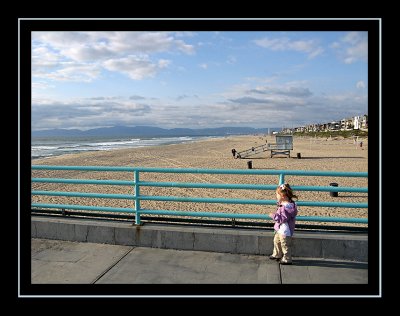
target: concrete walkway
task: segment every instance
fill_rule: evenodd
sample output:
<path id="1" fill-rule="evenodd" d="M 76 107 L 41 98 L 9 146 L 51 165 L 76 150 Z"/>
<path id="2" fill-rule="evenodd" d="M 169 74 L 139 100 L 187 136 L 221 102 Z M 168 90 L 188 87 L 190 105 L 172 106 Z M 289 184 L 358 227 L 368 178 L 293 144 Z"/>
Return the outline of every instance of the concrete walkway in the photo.
<path id="1" fill-rule="evenodd" d="M 264 255 L 252 255 L 186 250 L 179 250 L 129 246 L 32 238 L 32 261 L 31 280 L 32 284 L 368 284 L 368 264 L 363 262 L 329 259 L 321 259 L 294 257 L 294 265 L 288 266 L 281 266 Z"/>

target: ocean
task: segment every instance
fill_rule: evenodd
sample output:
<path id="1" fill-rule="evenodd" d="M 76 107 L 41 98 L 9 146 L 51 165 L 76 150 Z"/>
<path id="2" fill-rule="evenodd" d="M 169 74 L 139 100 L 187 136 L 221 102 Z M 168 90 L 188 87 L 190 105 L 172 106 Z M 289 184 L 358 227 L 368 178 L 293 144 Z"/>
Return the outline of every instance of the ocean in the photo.
<path id="1" fill-rule="evenodd" d="M 31 159 L 45 158 L 57 156 L 66 154 L 93 151 L 99 151 L 120 149 L 127 148 L 137 148 L 141 147 L 174 144 L 189 142 L 205 139 L 215 138 L 218 136 L 184 136 L 180 137 L 151 137 L 145 138 L 119 137 L 62 137 L 52 138 L 48 137 L 32 138 L 31 145 Z"/>

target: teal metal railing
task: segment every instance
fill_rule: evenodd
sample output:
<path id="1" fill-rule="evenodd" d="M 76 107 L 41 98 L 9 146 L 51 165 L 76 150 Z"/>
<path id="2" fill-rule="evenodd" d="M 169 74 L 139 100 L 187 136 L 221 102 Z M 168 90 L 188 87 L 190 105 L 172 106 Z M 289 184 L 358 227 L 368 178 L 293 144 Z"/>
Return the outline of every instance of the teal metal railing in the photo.
<path id="1" fill-rule="evenodd" d="M 141 187 L 203 188 L 208 189 L 263 190 L 275 190 L 278 185 L 284 183 L 285 175 L 297 176 L 352 177 L 368 177 L 368 172 L 343 172 L 299 170 L 261 170 L 213 169 L 173 168 L 120 167 L 90 166 L 65 166 L 33 165 L 31 170 L 68 170 L 93 171 L 132 172 L 135 179 L 131 181 L 121 180 L 66 179 L 62 178 L 32 178 L 32 182 L 39 183 L 88 184 L 101 185 L 133 186 L 135 194 L 109 194 L 81 192 L 48 191 L 32 190 L 31 195 L 37 195 L 116 199 L 126 199 L 134 201 L 134 208 L 127 208 L 96 206 L 65 204 L 34 203 L 30 205 L 35 208 L 50 208 L 134 213 L 136 224 L 140 225 L 140 214 L 149 214 L 198 217 L 209 217 L 268 220 L 272 219 L 266 214 L 246 214 L 211 212 L 197 212 L 166 210 L 156 210 L 141 208 L 140 201 L 160 201 L 206 203 L 239 204 L 276 205 L 276 200 L 239 199 L 227 198 L 213 198 L 166 196 L 153 196 L 143 195 L 139 192 Z M 279 177 L 278 184 L 267 185 L 249 184 L 205 183 L 140 181 L 140 173 L 170 173 L 209 174 L 256 175 L 275 175 Z M 299 191 L 348 192 L 368 193 L 368 187 L 344 187 L 322 186 L 292 186 L 293 190 Z M 297 216 L 297 221 L 354 223 L 367 224 L 368 218 L 329 217 L 315 216 Z M 368 208 L 368 203 L 357 203 L 314 201 L 304 201 L 298 200 L 297 206 L 328 207 L 351 208 Z"/>

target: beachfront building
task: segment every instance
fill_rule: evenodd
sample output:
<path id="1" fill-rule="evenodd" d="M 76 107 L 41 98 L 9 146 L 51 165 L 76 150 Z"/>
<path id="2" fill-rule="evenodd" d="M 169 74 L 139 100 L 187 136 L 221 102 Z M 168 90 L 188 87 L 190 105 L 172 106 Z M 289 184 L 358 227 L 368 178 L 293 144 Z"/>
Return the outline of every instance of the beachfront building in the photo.
<path id="1" fill-rule="evenodd" d="M 367 132 L 368 128 L 368 115 L 363 115 L 363 117 L 361 119 L 360 129 L 362 130 L 366 130 Z"/>
<path id="2" fill-rule="evenodd" d="M 355 116 L 354 119 L 354 129 L 358 129 L 356 130 L 360 129 L 361 125 L 361 121 L 360 116 Z"/>
<path id="3" fill-rule="evenodd" d="M 346 118 L 341 120 L 340 123 L 340 129 L 343 130 L 348 130 L 357 129 L 355 128 L 354 127 L 354 121 L 356 117 L 349 117 L 351 118 Z"/>
<path id="4" fill-rule="evenodd" d="M 291 134 L 295 132 L 299 133 L 314 132 L 342 131 L 354 130 L 358 129 L 368 131 L 368 115 L 361 116 L 356 116 L 348 118 L 344 118 L 339 121 L 334 121 L 326 123 L 311 124 L 303 126 L 295 127 L 291 129 L 288 128 L 282 129 L 281 133 L 286 134 Z"/>
<path id="5" fill-rule="evenodd" d="M 333 122 L 328 123 L 328 130 L 331 131 L 336 131 L 340 130 L 341 124 L 341 122 L 339 121 L 331 121 Z"/>

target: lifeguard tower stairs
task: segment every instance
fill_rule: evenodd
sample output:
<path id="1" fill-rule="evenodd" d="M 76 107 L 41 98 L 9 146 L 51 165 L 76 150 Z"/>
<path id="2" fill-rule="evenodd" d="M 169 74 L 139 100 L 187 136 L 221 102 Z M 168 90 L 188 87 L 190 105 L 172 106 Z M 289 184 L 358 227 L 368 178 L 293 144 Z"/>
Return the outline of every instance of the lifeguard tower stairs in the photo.
<path id="1" fill-rule="evenodd" d="M 276 135 L 276 143 L 270 143 L 251 148 L 240 152 L 236 152 L 235 158 L 246 158 L 253 155 L 267 151 L 270 151 L 270 156 L 271 158 L 276 155 L 281 154 L 290 157 L 290 151 L 293 150 L 293 135 Z"/>
<path id="2" fill-rule="evenodd" d="M 265 144 L 260 146 L 255 147 L 239 152 L 236 153 L 236 158 L 246 158 L 253 155 L 264 152 L 268 150 L 269 150 L 268 145 L 269 144 Z"/>

